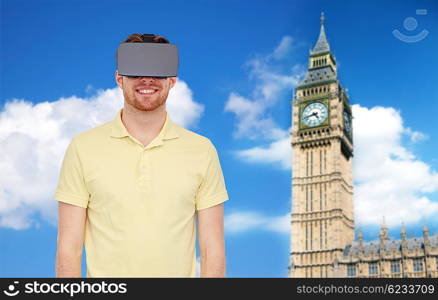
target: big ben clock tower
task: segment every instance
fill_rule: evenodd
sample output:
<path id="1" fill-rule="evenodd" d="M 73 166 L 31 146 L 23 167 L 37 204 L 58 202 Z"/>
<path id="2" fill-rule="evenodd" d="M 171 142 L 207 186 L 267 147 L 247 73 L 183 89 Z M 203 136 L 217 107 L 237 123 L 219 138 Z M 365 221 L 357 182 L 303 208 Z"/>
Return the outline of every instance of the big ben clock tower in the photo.
<path id="1" fill-rule="evenodd" d="M 352 132 L 352 113 L 347 94 L 338 80 L 336 62 L 326 37 L 324 26 L 324 16 L 322 13 L 320 34 L 316 44 L 310 53 L 308 70 L 303 81 L 296 86 L 292 104 L 293 108 L 292 145 L 293 151 L 291 237 L 290 277 L 335 277 L 334 265 L 341 256 L 346 246 L 353 243 L 354 239 L 353 191 L 352 174 L 353 139 Z"/>

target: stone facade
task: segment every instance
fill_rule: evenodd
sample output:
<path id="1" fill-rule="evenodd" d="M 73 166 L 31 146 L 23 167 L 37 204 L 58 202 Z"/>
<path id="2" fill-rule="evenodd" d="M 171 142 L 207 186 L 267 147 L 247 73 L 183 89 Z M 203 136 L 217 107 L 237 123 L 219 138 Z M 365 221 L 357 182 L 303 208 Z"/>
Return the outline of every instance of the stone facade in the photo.
<path id="1" fill-rule="evenodd" d="M 427 229 L 422 239 L 407 239 L 403 232 L 401 241 L 389 241 L 386 227 L 382 227 L 379 242 L 364 243 L 360 234 L 358 243 L 354 243 L 354 218 L 352 164 L 353 151 L 352 114 L 347 93 L 337 78 L 336 60 L 332 54 L 325 34 L 323 14 L 321 20 L 321 31 L 317 42 L 310 54 L 308 70 L 302 82 L 297 85 L 292 103 L 292 138 L 293 160 L 291 232 L 290 277 L 437 277 L 437 252 L 438 236 L 429 237 Z"/>
<path id="2" fill-rule="evenodd" d="M 400 240 L 390 240 L 388 236 L 386 226 L 383 226 L 380 232 L 378 241 L 364 243 L 363 238 L 361 233 L 359 233 L 358 242 L 345 248 L 343 255 L 339 260 L 334 262 L 335 277 L 360 277 L 364 278 L 381 277 L 393 278 L 410 277 L 438 277 L 438 235 L 430 236 L 426 226 L 423 231 L 423 237 L 419 238 L 406 238 L 406 231 L 402 229 Z"/>

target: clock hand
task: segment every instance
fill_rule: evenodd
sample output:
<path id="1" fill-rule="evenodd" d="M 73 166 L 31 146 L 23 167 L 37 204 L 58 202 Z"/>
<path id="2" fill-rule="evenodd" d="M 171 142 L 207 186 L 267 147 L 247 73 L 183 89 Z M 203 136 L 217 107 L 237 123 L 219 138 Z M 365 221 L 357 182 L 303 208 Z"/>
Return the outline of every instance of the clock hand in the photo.
<path id="1" fill-rule="evenodd" d="M 313 115 L 307 115 L 306 117 L 305 115 L 303 119 L 306 119 L 312 116 Z"/>
<path id="2" fill-rule="evenodd" d="M 313 112 L 313 113 L 304 117 L 304 119 L 306 119 L 313 116 L 317 116 L 317 112 Z"/>

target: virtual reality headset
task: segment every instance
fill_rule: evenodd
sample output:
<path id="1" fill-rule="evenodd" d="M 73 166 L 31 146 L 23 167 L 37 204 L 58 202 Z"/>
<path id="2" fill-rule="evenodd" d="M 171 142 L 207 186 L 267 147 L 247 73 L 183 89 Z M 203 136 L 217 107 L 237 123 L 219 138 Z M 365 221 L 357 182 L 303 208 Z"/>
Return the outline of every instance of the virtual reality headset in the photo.
<path id="1" fill-rule="evenodd" d="M 177 45 L 164 43 L 152 43 L 121 43 L 118 48 L 117 52 L 116 63 L 119 76 L 120 75 L 136 77 L 142 76 L 151 77 L 176 77 L 179 62 Z"/>

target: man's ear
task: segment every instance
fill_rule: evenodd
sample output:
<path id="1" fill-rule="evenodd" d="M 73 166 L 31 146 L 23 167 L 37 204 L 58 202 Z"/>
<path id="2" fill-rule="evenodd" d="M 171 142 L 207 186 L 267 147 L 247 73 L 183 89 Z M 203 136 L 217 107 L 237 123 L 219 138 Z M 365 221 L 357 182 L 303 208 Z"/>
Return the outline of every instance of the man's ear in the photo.
<path id="1" fill-rule="evenodd" d="M 122 89 L 123 85 L 123 76 L 121 76 L 119 75 L 117 69 L 115 72 L 115 79 L 118 86 Z"/>
<path id="2" fill-rule="evenodd" d="M 171 77 L 169 78 L 170 82 L 170 88 L 174 87 L 174 85 L 175 85 L 177 81 L 177 77 Z"/>

